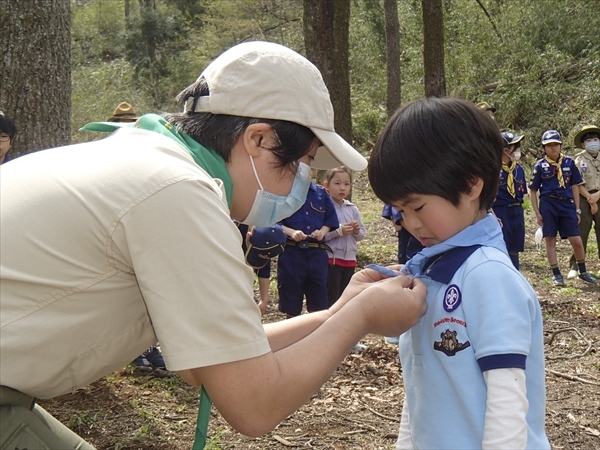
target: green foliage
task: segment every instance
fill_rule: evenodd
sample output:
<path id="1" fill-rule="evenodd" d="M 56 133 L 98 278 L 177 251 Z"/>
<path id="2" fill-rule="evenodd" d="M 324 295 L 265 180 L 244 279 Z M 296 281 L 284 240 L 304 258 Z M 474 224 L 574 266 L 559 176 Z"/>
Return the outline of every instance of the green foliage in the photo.
<path id="1" fill-rule="evenodd" d="M 125 58 L 134 68 L 134 79 L 138 86 L 144 86 L 147 92 L 153 99 L 154 106 L 159 109 L 166 100 L 170 90 L 163 87 L 163 80 L 167 79 L 181 63 L 179 56 L 188 46 L 187 40 L 188 30 L 185 21 L 185 17 L 176 10 L 156 9 L 144 7 L 140 9 L 140 14 L 130 19 L 130 24 L 125 33 Z"/>
<path id="2" fill-rule="evenodd" d="M 539 149 L 539 137 L 545 129 L 556 128 L 564 135 L 566 147 L 572 146 L 572 137 L 583 124 L 600 122 L 600 35 L 595 24 L 600 23 L 600 9 L 596 0 L 479 0 L 489 15 L 473 0 L 444 0 L 447 90 L 450 94 L 476 101 L 487 101 L 498 108 L 496 118 L 500 126 L 525 134 L 524 148 Z M 139 113 L 174 110 L 176 94 L 195 79 L 200 71 L 216 56 L 234 44 L 250 40 L 265 40 L 281 43 L 303 53 L 302 0 L 155 0 L 155 9 L 144 9 L 139 2 L 132 0 L 129 21 L 125 20 L 124 1 L 72 0 L 73 100 L 73 129 L 77 130 L 84 122 L 106 119 L 120 101 L 129 101 Z M 386 122 L 386 62 L 383 0 L 352 0 L 350 24 L 350 70 L 354 145 L 364 150 L 371 147 Z M 402 92 L 403 103 L 423 96 L 423 57 L 421 1 L 399 1 Z M 91 136 L 74 132 L 73 141 L 89 140 Z"/>
<path id="3" fill-rule="evenodd" d="M 87 428 L 97 423 L 98 421 L 98 416 L 101 412 L 93 414 L 89 411 L 80 411 L 82 412 L 75 413 L 69 416 L 66 424 L 69 428 L 77 430 L 81 428 Z"/>

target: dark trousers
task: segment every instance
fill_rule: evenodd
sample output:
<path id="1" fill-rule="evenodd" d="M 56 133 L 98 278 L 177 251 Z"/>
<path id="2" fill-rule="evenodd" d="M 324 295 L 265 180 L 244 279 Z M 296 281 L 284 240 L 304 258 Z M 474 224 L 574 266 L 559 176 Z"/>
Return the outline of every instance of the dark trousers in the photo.
<path id="1" fill-rule="evenodd" d="M 354 273 L 355 269 L 354 267 L 343 267 L 329 264 L 328 269 L 328 281 L 327 290 L 328 306 L 330 307 L 338 300 L 342 293 L 349 283 Z"/>
<path id="2" fill-rule="evenodd" d="M 292 316 L 301 315 L 304 297 L 306 297 L 306 308 L 308 312 L 312 312 L 327 309 L 327 288 L 328 256 L 326 250 L 321 248 L 304 248 L 288 245 L 285 250 L 278 258 L 278 273 L 279 311 Z"/>
<path id="3" fill-rule="evenodd" d="M 587 249 L 587 244 L 589 236 L 593 223 L 596 236 L 596 240 L 598 248 L 598 256 L 600 259 L 600 208 L 596 214 L 592 215 L 590 205 L 584 197 L 580 196 L 581 220 L 579 226 L 580 233 L 584 248 Z M 572 253 L 570 260 L 570 269 L 574 270 L 578 270 L 575 256 Z"/>

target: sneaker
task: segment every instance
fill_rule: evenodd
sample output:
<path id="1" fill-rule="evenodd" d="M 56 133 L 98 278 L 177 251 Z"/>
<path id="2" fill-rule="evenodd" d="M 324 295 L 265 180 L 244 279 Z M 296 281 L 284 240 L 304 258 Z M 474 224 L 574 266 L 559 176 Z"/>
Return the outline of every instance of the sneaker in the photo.
<path id="1" fill-rule="evenodd" d="M 554 284 L 554 286 L 560 287 L 564 287 L 565 285 L 565 283 L 562 275 L 554 275 L 552 279 Z"/>
<path id="2" fill-rule="evenodd" d="M 398 345 L 399 343 L 399 337 L 385 337 L 385 342 L 390 343 L 388 344 L 393 344 Z"/>
<path id="3" fill-rule="evenodd" d="M 146 360 L 150 363 L 152 367 L 157 368 L 161 368 L 163 369 L 167 367 L 160 351 L 156 346 L 152 346 L 143 354 Z"/>
<path id="4" fill-rule="evenodd" d="M 577 278 L 579 273 L 578 270 L 572 269 L 568 272 L 567 279 L 573 279 Z"/>
<path id="5" fill-rule="evenodd" d="M 588 273 L 589 272 L 582 272 L 584 273 L 580 273 L 579 276 L 580 279 L 589 283 L 594 283 L 596 282 L 596 278 Z"/>
<path id="6" fill-rule="evenodd" d="M 368 347 L 364 345 L 359 342 L 353 347 L 352 351 L 355 352 L 362 352 L 368 349 Z"/>
<path id="7" fill-rule="evenodd" d="M 151 363 L 142 355 L 141 355 L 134 359 L 131 364 L 134 366 L 135 373 L 149 373 L 153 371 L 153 368 Z"/>

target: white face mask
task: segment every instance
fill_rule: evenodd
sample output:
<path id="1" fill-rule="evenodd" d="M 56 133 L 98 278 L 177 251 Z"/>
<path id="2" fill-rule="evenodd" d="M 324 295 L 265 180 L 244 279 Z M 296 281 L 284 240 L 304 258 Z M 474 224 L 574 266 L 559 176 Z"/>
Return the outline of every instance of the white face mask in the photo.
<path id="1" fill-rule="evenodd" d="M 515 162 L 520 160 L 521 156 L 521 152 L 519 151 L 514 151 L 510 157 L 511 161 Z"/>
<path id="2" fill-rule="evenodd" d="M 252 156 L 250 156 L 252 167 L 257 181 L 260 187 L 256 194 L 254 202 L 247 217 L 240 222 L 250 226 L 263 227 L 270 226 L 290 216 L 302 207 L 306 200 L 311 178 L 311 169 L 309 165 L 301 162 L 299 163 L 290 193 L 286 196 L 281 196 L 265 191 L 258 177 Z"/>
<path id="3" fill-rule="evenodd" d="M 597 155 L 600 149 L 600 140 L 596 140 L 594 141 L 586 142 L 585 145 L 585 150 L 589 152 L 589 153 L 593 155 Z"/>

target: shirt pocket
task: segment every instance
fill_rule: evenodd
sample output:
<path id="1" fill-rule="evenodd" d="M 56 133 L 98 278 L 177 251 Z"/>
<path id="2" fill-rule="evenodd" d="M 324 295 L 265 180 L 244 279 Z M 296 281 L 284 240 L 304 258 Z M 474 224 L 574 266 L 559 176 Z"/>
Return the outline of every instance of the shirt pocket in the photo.
<path id="1" fill-rule="evenodd" d="M 546 179 L 548 179 L 554 177 L 556 174 L 556 168 L 553 166 L 549 166 L 551 167 L 541 169 L 540 174 L 541 178 Z"/>
<path id="2" fill-rule="evenodd" d="M 315 204 L 311 202 L 310 205 L 311 209 L 316 212 L 324 214 L 325 212 L 324 206 L 320 205 L 315 205 Z"/>

